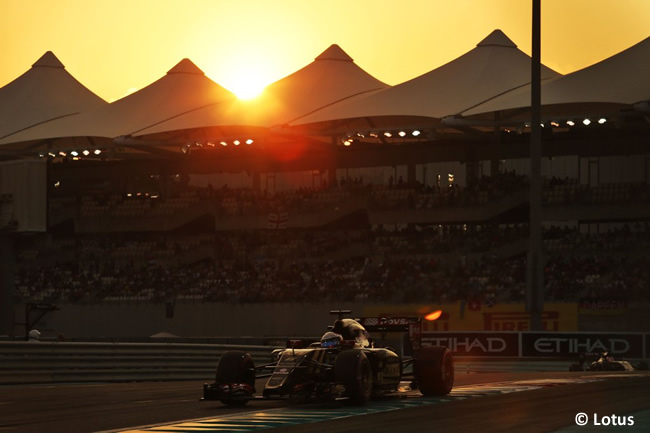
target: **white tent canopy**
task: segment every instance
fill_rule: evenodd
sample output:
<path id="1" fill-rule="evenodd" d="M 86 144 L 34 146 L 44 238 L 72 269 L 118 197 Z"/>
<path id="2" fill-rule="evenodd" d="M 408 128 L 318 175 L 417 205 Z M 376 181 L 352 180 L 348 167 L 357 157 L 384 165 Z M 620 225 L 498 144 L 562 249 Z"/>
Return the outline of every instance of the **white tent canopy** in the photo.
<path id="1" fill-rule="evenodd" d="M 447 116 L 461 114 L 486 101 L 503 93 L 527 85 L 531 79 L 531 58 L 524 53 L 500 30 L 495 30 L 472 50 L 460 57 L 440 67 L 411 80 L 379 92 L 331 106 L 303 118 L 291 124 L 297 125 L 330 121 L 339 119 L 391 117 L 407 116 L 440 119 Z M 542 80 L 557 78 L 561 75 L 546 67 L 542 67 Z"/>
<path id="2" fill-rule="evenodd" d="M 270 127 L 287 123 L 291 120 L 353 96 L 387 88 L 388 85 L 376 79 L 355 64 L 352 58 L 345 53 L 338 45 L 332 45 L 308 65 L 292 74 L 269 85 L 258 98 L 248 101 L 239 101 L 230 111 L 235 112 L 239 118 L 238 124 L 259 127 Z M 155 126 L 140 131 L 136 135 L 154 134 L 167 131 L 200 128 L 206 128 L 230 124 L 224 120 L 224 106 L 215 105 L 191 112 Z"/>
<path id="3" fill-rule="evenodd" d="M 163 77 L 146 87 L 110 104 L 73 116 L 29 129 L 12 137 L 13 142 L 36 140 L 61 137 L 99 137 L 112 138 L 132 134 L 167 120 L 204 106 L 232 102 L 237 98 L 230 92 L 205 76 L 203 72 L 188 59 L 183 59 Z"/>
<path id="4" fill-rule="evenodd" d="M 616 105 L 631 105 L 650 100 L 650 37 L 615 55 L 595 64 L 557 79 L 544 83 L 542 87 L 542 105 L 548 108 L 544 111 L 549 115 L 561 113 L 566 115 L 578 113 L 588 115 L 592 111 L 614 109 Z M 530 107 L 530 85 L 497 97 L 463 113 L 467 116 Z"/>
<path id="5" fill-rule="evenodd" d="M 272 107 L 266 112 L 269 117 L 266 122 L 269 126 L 281 125 L 320 109 L 355 96 L 388 88 L 389 86 L 373 77 L 354 63 L 353 59 L 338 46 L 334 44 L 317 57 L 312 63 L 292 74 L 268 86 L 260 101 L 262 107 Z"/>
<path id="6" fill-rule="evenodd" d="M 129 152 L 138 144 L 157 146 L 178 143 L 202 142 L 229 136 L 266 135 L 270 127 L 284 133 L 296 126 L 289 134 L 305 132 L 325 137 L 344 130 L 390 128 L 457 126 L 454 121 L 479 123 L 487 120 L 492 126 L 497 112 L 502 122 L 519 121 L 529 116 L 530 99 L 531 61 L 501 30 L 495 30 L 473 49 L 449 63 L 392 88 L 363 71 L 338 45 L 332 45 L 307 66 L 268 86 L 259 98 L 249 101 L 240 101 L 230 92 L 211 80 L 188 59 L 182 60 L 163 77 L 146 87 L 111 104 L 106 103 L 75 80 L 51 52 L 46 53 L 29 71 L 0 89 L 0 150 L 9 152 L 25 150 L 112 146 L 116 137 L 128 137 L 117 144 L 129 145 Z M 615 112 L 635 106 L 640 110 L 647 110 L 650 97 L 650 37 L 635 46 L 592 66 L 565 76 L 542 65 L 542 102 L 546 118 L 556 114 L 578 113 L 583 114 Z"/>
<path id="7" fill-rule="evenodd" d="M 65 67 L 52 52 L 48 51 L 25 73 L 0 89 L 0 139 L 6 142 L 13 140 L 13 136 L 29 128 L 84 111 L 107 105 L 105 101 L 86 88 L 69 73 L 65 69 Z"/>

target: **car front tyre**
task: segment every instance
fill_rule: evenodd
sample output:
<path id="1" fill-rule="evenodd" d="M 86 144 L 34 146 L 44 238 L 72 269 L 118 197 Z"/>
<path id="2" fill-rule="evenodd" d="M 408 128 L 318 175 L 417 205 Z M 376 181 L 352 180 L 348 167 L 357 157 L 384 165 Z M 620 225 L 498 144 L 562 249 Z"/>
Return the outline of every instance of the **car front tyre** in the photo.
<path id="1" fill-rule="evenodd" d="M 369 401 L 372 394 L 373 383 L 372 372 L 369 360 L 363 351 L 359 350 L 345 350 L 337 355 L 335 362 L 334 369 L 336 380 L 344 385 L 345 389 L 345 396 L 349 397 L 349 402 L 356 405 L 362 405 Z"/>

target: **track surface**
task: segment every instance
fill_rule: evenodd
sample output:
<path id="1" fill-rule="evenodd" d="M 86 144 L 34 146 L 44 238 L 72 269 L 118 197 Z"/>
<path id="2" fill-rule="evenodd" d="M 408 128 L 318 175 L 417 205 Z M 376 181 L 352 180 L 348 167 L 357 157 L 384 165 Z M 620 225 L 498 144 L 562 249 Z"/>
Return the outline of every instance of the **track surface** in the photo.
<path id="1" fill-rule="evenodd" d="M 471 398 L 330 420 L 317 423 L 275 428 L 274 432 L 372 432 L 431 431 L 460 432 L 473 431 L 490 432 L 513 431 L 549 432 L 568 427 L 575 427 L 575 415 L 580 412 L 603 415 L 627 415 L 650 409 L 650 373 L 621 374 L 593 382 L 544 387 L 540 389 L 504 394 L 492 394 L 479 398 Z M 202 382 L 155 382 L 150 383 L 92 384 L 15 386 L 0 387 L 0 432 L 41 433 L 80 433 L 110 430 L 128 430 L 138 426 L 156 425 L 193 419 L 202 419 L 237 415 L 292 407 L 284 402 L 258 401 L 244 408 L 228 408 L 214 402 L 198 402 L 202 392 Z M 457 386 L 528 380 L 579 378 L 596 379 L 601 373 L 493 373 L 458 375 L 456 381 Z M 633 427 L 617 427 L 626 431 L 641 431 L 641 422 Z M 603 428 L 590 425 L 584 431 Z M 335 409 L 325 407 L 324 411 Z"/>

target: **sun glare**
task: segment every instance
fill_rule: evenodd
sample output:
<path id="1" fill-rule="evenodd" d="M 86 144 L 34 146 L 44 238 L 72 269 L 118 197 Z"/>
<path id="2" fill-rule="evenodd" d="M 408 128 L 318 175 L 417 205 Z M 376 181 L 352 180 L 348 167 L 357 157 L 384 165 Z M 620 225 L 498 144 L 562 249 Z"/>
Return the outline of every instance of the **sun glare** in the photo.
<path id="1" fill-rule="evenodd" d="M 241 40 L 238 44 L 234 44 L 217 56 L 213 56 L 213 64 L 208 66 L 208 70 L 214 71 L 214 76 L 217 82 L 235 94 L 239 99 L 246 100 L 252 99 L 260 95 L 265 87 L 273 81 L 274 67 L 274 61 L 269 52 L 257 47 L 251 42 Z M 227 68 L 222 59 L 227 59 Z"/>
<path id="2" fill-rule="evenodd" d="M 238 74 L 231 77 L 228 83 L 224 82 L 224 86 L 228 87 L 239 99 L 246 100 L 252 99 L 260 95 L 267 84 L 261 76 L 256 74 L 255 71 L 247 70 L 242 71 L 240 70 Z"/>

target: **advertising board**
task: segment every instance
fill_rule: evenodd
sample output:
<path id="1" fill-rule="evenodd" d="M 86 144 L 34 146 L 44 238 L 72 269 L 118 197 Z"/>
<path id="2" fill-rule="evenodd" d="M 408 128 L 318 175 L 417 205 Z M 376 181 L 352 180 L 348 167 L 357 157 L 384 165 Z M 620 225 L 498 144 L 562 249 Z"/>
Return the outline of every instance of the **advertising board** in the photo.
<path id="1" fill-rule="evenodd" d="M 447 346 L 456 357 L 470 356 L 529 357 L 576 358 L 581 354 L 598 354 L 606 351 L 611 353 L 615 358 L 628 359 L 640 359 L 649 357 L 647 351 L 650 346 L 650 334 L 634 333 L 573 333 L 551 332 L 434 332 L 428 331 L 421 334 L 423 346 L 434 345 Z"/>
<path id="2" fill-rule="evenodd" d="M 595 354 L 607 351 L 617 358 L 644 358 L 643 338 L 645 334 L 589 333 L 522 333 L 522 356 L 551 356 L 570 357 L 585 353 Z"/>

